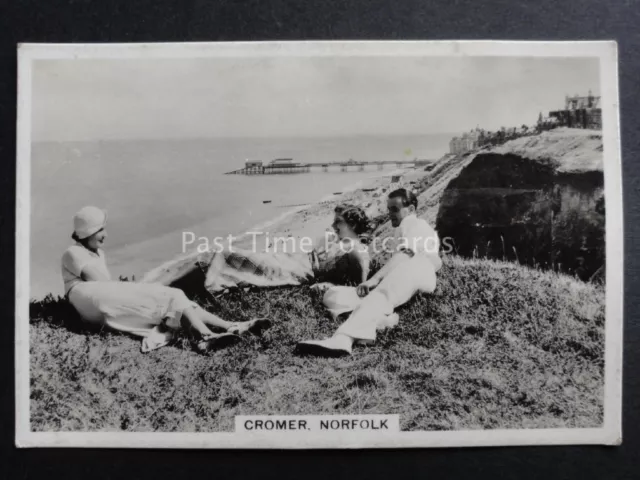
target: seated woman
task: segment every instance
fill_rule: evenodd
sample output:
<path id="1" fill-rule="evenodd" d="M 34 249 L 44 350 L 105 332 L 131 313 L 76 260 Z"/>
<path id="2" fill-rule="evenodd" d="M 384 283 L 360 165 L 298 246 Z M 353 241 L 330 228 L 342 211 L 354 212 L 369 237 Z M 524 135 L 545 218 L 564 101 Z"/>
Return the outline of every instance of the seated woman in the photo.
<path id="1" fill-rule="evenodd" d="M 160 285 L 130 282 L 112 281 L 102 248 L 107 237 L 106 226 L 107 213 L 97 208 L 89 206 L 82 209 L 74 216 L 74 232 L 71 237 L 77 242 L 66 250 L 62 258 L 62 275 L 65 286 L 65 295 L 84 321 L 95 326 L 104 326 L 143 337 L 142 351 L 146 352 L 164 345 L 170 341 L 173 332 L 180 327 L 182 318 L 201 335 L 202 341 L 197 344 L 197 349 L 203 351 L 228 345 L 239 340 L 239 335 L 249 332 L 257 333 L 271 324 L 267 319 L 258 319 L 248 322 L 228 322 L 208 312 L 187 298 L 181 290 Z M 225 333 L 216 334 L 210 331 L 209 326 L 225 330 Z"/>
<path id="2" fill-rule="evenodd" d="M 367 247 L 362 243 L 361 237 L 368 232 L 369 222 L 365 213 L 361 208 L 351 205 L 340 205 L 335 208 L 332 226 L 334 233 L 331 238 L 322 238 L 311 251 L 279 252 L 275 251 L 257 252 L 238 248 L 218 250 L 210 253 L 206 259 L 206 271 L 205 286 L 208 291 L 215 294 L 231 288 L 292 286 L 317 282 L 347 285 L 358 285 L 367 279 L 370 267 L 370 259 Z M 156 282 L 165 285 L 170 285 L 184 277 L 197 268 L 197 263 L 206 257 L 192 254 L 150 272 L 143 278 L 142 282 Z"/>

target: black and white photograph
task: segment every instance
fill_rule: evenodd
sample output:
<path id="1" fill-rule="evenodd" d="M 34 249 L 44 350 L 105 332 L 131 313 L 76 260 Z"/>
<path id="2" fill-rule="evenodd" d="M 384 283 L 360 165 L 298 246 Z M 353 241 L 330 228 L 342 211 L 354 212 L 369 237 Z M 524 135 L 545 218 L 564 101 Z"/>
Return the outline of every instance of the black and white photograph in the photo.
<path id="1" fill-rule="evenodd" d="M 23 447 L 358 448 L 621 443 L 622 242 L 622 181 L 619 136 L 616 42 L 335 42 L 19 45 L 18 108 L 16 303 L 16 444 Z"/>

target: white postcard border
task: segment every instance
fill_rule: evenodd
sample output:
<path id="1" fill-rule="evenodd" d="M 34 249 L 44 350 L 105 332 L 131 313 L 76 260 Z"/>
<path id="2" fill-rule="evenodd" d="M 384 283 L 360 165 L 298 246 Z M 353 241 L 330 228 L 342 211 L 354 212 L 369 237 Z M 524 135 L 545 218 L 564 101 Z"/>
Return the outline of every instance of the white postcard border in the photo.
<path id="1" fill-rule="evenodd" d="M 617 444 L 621 443 L 623 295 L 623 226 L 622 173 L 620 153 L 617 43 L 612 41 L 567 42 L 455 41 L 305 41 L 298 42 L 161 43 L 143 44 L 20 44 L 18 51 L 18 94 L 16 214 L 16 352 L 16 445 L 22 447 L 240 448 L 367 448 L 585 444 Z M 31 100 L 32 63 L 37 60 L 72 59 L 247 57 L 265 56 L 513 56 L 564 57 L 599 57 L 600 61 L 606 201 L 606 289 L 604 421 L 601 429 L 536 429 L 402 432 L 391 434 L 311 432 L 302 434 L 293 432 L 256 434 L 216 433 L 50 432 L 30 432 L 29 331 L 29 294 Z"/>

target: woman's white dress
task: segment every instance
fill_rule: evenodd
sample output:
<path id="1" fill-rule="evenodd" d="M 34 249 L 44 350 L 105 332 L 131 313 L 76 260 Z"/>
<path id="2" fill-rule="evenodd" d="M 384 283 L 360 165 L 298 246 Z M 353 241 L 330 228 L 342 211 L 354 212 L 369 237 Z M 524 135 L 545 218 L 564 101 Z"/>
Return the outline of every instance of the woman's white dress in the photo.
<path id="1" fill-rule="evenodd" d="M 111 281 L 103 250 L 94 253 L 78 243 L 69 247 L 62 257 L 62 274 L 65 285 L 65 294 L 70 302 L 86 322 L 103 325 L 118 330 L 144 337 L 151 335 L 158 325 L 163 324 L 175 329 L 179 328 L 182 314 L 186 309 L 196 307 L 195 303 L 189 300 L 181 290 L 156 284 L 115 281 Z M 101 272 L 109 281 L 84 281 L 81 276 L 83 269 L 89 265 Z"/>

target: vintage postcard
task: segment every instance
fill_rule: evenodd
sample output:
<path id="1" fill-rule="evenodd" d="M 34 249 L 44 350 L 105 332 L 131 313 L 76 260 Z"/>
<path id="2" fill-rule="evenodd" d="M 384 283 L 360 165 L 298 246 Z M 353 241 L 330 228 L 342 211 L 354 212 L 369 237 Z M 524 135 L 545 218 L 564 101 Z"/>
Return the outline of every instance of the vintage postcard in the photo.
<path id="1" fill-rule="evenodd" d="M 23 447 L 239 448 L 334 448 L 425 447 L 548 444 L 620 444 L 621 438 L 623 235 L 616 43 L 612 42 L 275 42 L 251 43 L 20 45 L 17 178 L 16 377 L 16 445 Z"/>

